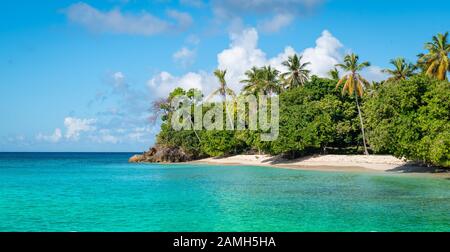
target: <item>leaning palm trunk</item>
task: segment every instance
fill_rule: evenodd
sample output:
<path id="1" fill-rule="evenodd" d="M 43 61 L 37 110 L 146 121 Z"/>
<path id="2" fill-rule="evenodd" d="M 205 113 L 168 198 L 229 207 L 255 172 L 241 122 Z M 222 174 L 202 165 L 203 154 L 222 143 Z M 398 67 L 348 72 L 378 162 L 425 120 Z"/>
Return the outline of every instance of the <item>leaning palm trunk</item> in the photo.
<path id="1" fill-rule="evenodd" d="M 365 155 L 369 155 L 367 148 L 365 136 L 365 133 L 363 121 L 359 104 L 357 92 L 355 92 L 355 95 L 357 107 L 360 121 L 362 134 L 363 140 L 364 149 L 364 153 Z"/>

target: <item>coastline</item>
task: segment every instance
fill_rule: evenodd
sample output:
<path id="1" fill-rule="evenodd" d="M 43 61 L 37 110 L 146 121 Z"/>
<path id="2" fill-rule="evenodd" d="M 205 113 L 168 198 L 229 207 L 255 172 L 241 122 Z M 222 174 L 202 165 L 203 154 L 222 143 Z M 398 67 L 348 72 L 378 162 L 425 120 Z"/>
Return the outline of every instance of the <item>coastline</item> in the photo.
<path id="1" fill-rule="evenodd" d="M 197 164 L 220 165 L 235 165 L 258 166 L 264 166 L 278 168 L 302 170 L 340 172 L 367 172 L 384 173 L 388 172 L 395 173 L 416 173 L 440 175 L 450 178 L 450 173 L 434 167 L 426 167 L 388 155 L 372 155 L 368 156 L 362 155 L 317 155 L 299 158 L 292 160 L 287 160 L 277 156 L 261 155 L 238 155 L 222 158 L 209 158 L 187 162 L 185 163 Z"/>

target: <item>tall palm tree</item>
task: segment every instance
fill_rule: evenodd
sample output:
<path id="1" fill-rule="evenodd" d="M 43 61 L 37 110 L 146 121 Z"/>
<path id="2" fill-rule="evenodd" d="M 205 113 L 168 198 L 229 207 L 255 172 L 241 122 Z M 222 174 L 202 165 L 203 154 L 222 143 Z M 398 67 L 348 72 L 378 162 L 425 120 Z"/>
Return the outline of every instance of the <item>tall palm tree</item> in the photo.
<path id="1" fill-rule="evenodd" d="M 333 80 L 339 81 L 338 80 L 340 79 L 340 75 L 338 70 L 336 67 L 332 69 L 328 72 L 328 76 Z"/>
<path id="2" fill-rule="evenodd" d="M 310 71 L 305 68 L 310 64 L 310 62 L 302 63 L 301 61 L 303 56 L 299 56 L 295 55 L 289 57 L 288 60 L 283 62 L 283 66 L 287 67 L 288 71 L 282 74 L 281 76 L 284 80 L 284 84 L 286 89 L 292 88 L 304 85 L 308 79 L 309 77 Z"/>
<path id="3" fill-rule="evenodd" d="M 225 78 L 227 72 L 226 70 L 222 70 L 216 69 L 214 72 L 214 74 L 217 78 L 219 80 L 219 84 L 220 84 L 219 88 L 211 93 L 211 95 L 206 99 L 208 100 L 213 97 L 219 94 L 222 96 L 223 102 L 224 104 L 225 102 L 225 106 L 227 117 L 231 126 L 235 125 L 230 115 L 230 113 L 226 104 L 227 100 L 227 95 L 229 95 L 233 97 L 233 99 L 236 95 L 234 91 L 230 88 L 227 85 Z"/>
<path id="4" fill-rule="evenodd" d="M 369 154 L 367 148 L 365 137 L 365 133 L 364 126 L 359 103 L 358 98 L 363 96 L 364 90 L 365 87 L 371 84 L 358 73 L 363 69 L 370 66 L 370 62 L 365 62 L 359 63 L 359 56 L 353 53 L 345 56 L 344 60 L 344 64 L 337 64 L 336 66 L 344 70 L 347 73 L 337 82 L 336 90 L 340 85 L 344 83 L 342 90 L 342 92 L 344 95 L 347 91 L 349 95 L 355 95 L 356 103 L 358 111 L 360 121 L 363 140 L 364 148 L 364 154 L 367 155 Z"/>
<path id="5" fill-rule="evenodd" d="M 426 71 L 425 73 L 429 76 L 435 77 L 440 80 L 447 80 L 447 71 L 450 71 L 450 61 L 448 55 L 450 52 L 450 45 L 448 42 L 448 31 L 444 34 L 437 34 L 437 36 L 433 36 L 432 41 L 425 44 L 425 48 L 429 52 L 426 54 L 420 55 L 419 64 L 424 64 L 426 67 Z"/>
<path id="6" fill-rule="evenodd" d="M 392 81 L 405 80 L 414 75 L 414 73 L 417 68 L 414 64 L 406 62 L 405 58 L 400 57 L 398 58 L 393 59 L 389 62 L 394 66 L 394 69 L 385 69 L 381 71 L 388 74 L 392 76 L 386 80 L 389 81 L 387 82 Z"/>
<path id="7" fill-rule="evenodd" d="M 236 96 L 235 92 L 230 88 L 228 86 L 226 82 L 225 78 L 227 71 L 225 70 L 220 70 L 218 69 L 214 71 L 214 75 L 216 76 L 219 81 L 219 88 L 212 92 L 208 99 L 213 97 L 219 94 L 222 96 L 224 102 L 225 101 L 227 100 L 227 95 L 234 97 Z"/>

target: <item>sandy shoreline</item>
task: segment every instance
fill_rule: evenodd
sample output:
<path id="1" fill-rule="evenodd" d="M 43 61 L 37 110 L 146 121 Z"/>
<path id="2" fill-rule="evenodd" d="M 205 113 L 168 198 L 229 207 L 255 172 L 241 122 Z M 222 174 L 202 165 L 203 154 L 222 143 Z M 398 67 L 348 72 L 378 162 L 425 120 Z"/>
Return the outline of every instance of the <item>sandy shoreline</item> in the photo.
<path id="1" fill-rule="evenodd" d="M 238 155 L 224 158 L 210 158 L 189 162 L 193 163 L 217 165 L 237 165 L 260 166 L 266 166 L 282 168 L 305 170 L 330 171 L 347 171 L 382 172 L 413 173 L 433 173 L 440 170 L 433 168 L 425 167 L 416 165 L 410 162 L 405 161 L 389 155 L 372 155 L 368 156 L 362 155 L 320 155 L 312 156 L 291 160 L 287 160 L 277 157 L 266 155 Z M 444 175 L 449 173 L 441 173 Z"/>

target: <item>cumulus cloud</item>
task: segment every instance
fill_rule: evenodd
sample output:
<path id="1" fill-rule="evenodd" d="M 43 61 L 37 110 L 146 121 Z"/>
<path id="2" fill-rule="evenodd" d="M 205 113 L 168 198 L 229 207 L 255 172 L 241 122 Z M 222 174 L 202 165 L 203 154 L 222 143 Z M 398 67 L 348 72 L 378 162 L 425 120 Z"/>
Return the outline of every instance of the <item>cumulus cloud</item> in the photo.
<path id="1" fill-rule="evenodd" d="M 230 87 L 237 91 L 240 90 L 241 85 L 240 81 L 244 75 L 245 71 L 254 66 L 261 67 L 267 63 L 266 55 L 262 50 L 257 47 L 258 43 L 258 34 L 256 30 L 252 28 L 250 29 L 246 29 L 239 33 L 234 33 L 230 34 L 231 43 L 229 48 L 224 50 L 217 55 L 218 63 L 218 69 L 227 69 L 227 79 Z"/>
<path id="2" fill-rule="evenodd" d="M 175 62 L 183 67 L 187 67 L 193 64 L 195 60 L 196 55 L 196 51 L 194 49 L 190 49 L 186 47 L 182 47 L 182 48 L 174 53 L 172 57 L 173 57 L 174 62 Z"/>
<path id="3" fill-rule="evenodd" d="M 308 66 L 313 74 L 323 77 L 327 76 L 327 72 L 340 62 L 343 56 L 342 51 L 343 46 L 339 40 L 332 35 L 329 31 L 324 30 L 321 35 L 316 41 L 316 46 L 312 48 L 305 49 L 302 53 L 304 61 L 312 63 Z"/>
<path id="4" fill-rule="evenodd" d="M 189 14 L 173 10 L 169 10 L 166 15 L 175 22 L 171 22 L 161 19 L 146 12 L 142 12 L 138 14 L 124 13 L 120 9 L 115 9 L 108 11 L 102 11 L 82 2 L 70 6 L 65 11 L 67 18 L 72 22 L 83 26 L 93 31 L 120 34 L 145 35 L 152 35 L 167 32 L 183 30 L 192 24 L 192 18 Z"/>
<path id="5" fill-rule="evenodd" d="M 264 52 L 258 48 L 258 34 L 255 28 L 250 28 L 238 33 L 234 33 L 230 35 L 231 41 L 230 47 L 218 54 L 218 68 L 228 70 L 228 76 L 229 84 L 234 90 L 239 91 L 242 85 L 239 81 L 245 77 L 245 71 L 254 66 L 261 67 L 261 66 L 270 65 L 281 72 L 287 71 L 283 65 L 282 67 L 282 62 L 287 60 L 289 56 L 296 54 L 302 54 L 304 62 L 308 62 L 312 63 L 308 67 L 312 74 L 324 77 L 330 69 L 342 59 L 342 55 L 341 50 L 343 46 L 329 31 L 323 31 L 321 35 L 316 41 L 315 47 L 305 49 L 301 52 L 297 52 L 293 47 L 289 46 L 285 47 L 284 51 L 272 58 L 268 58 Z"/>
<path id="6" fill-rule="evenodd" d="M 61 129 L 57 128 L 56 128 L 53 134 L 49 135 L 47 135 L 40 133 L 36 136 L 36 139 L 39 141 L 44 141 L 54 143 L 56 143 L 60 141 L 62 137 L 62 133 Z"/>
<path id="7" fill-rule="evenodd" d="M 342 43 L 328 31 L 324 30 L 316 40 L 315 46 L 299 51 L 290 46 L 285 47 L 283 51 L 271 58 L 267 56 L 265 52 L 258 48 L 258 32 L 254 27 L 237 32 L 230 33 L 230 47 L 217 54 L 217 69 L 227 69 L 227 74 L 226 79 L 229 86 L 237 92 L 241 91 L 242 85 L 240 82 L 245 76 L 245 71 L 254 66 L 259 67 L 270 65 L 281 72 L 287 71 L 282 64 L 290 56 L 297 54 L 303 55 L 303 61 L 312 63 L 308 67 L 312 74 L 322 77 L 326 77 L 328 72 L 337 64 L 342 61 L 345 49 Z M 158 97 L 164 97 L 176 87 L 181 87 L 185 89 L 194 88 L 202 90 L 205 95 L 208 95 L 217 84 L 216 78 L 210 72 L 200 71 L 198 72 L 190 72 L 181 76 L 175 76 L 167 72 L 162 72 L 152 77 L 148 82 L 152 94 Z M 384 78 L 379 67 L 373 66 L 366 70 L 363 74 L 368 80 L 379 80 Z"/>
<path id="8" fill-rule="evenodd" d="M 230 34 L 230 47 L 217 54 L 217 69 L 227 69 L 227 74 L 226 79 L 229 86 L 237 92 L 241 89 L 242 85 L 240 81 L 244 76 L 245 71 L 254 66 L 259 67 L 270 64 L 276 67 L 281 67 L 281 62 L 288 58 L 288 54 L 296 51 L 290 49 L 286 49 L 285 53 L 272 59 L 267 59 L 266 55 L 262 50 L 258 48 L 258 34 L 256 29 L 253 28 Z M 181 87 L 185 89 L 194 88 L 202 90 L 205 95 L 209 94 L 217 84 L 216 78 L 210 73 L 203 71 L 197 72 L 190 72 L 184 75 L 178 77 L 166 72 L 162 72 L 154 76 L 148 81 L 148 85 L 154 94 L 158 97 L 164 97 L 176 87 Z"/>
<path id="9" fill-rule="evenodd" d="M 97 128 L 95 126 L 96 120 L 94 119 L 83 119 L 71 117 L 66 117 L 64 120 L 64 124 L 66 128 L 66 132 L 65 136 L 67 139 L 78 140 L 80 136 L 80 133 L 85 132 L 93 131 Z"/>

